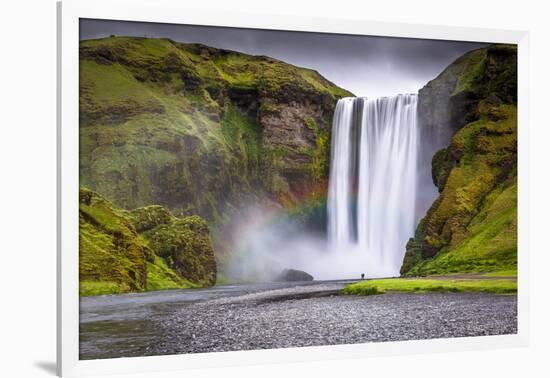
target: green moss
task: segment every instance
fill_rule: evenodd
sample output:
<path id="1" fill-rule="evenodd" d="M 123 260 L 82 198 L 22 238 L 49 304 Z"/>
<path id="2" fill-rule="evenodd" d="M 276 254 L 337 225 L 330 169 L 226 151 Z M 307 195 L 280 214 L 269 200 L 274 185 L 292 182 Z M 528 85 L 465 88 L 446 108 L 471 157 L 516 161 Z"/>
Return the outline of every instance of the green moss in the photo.
<path id="1" fill-rule="evenodd" d="M 441 192 L 445 186 L 446 182 L 451 170 L 455 165 L 452 159 L 449 155 L 447 148 L 443 148 L 435 153 L 432 159 L 432 177 L 434 184 L 439 188 L 437 189 Z"/>
<path id="2" fill-rule="evenodd" d="M 80 294 L 85 295 L 114 294 L 118 293 L 211 285 L 215 279 L 216 267 L 207 225 L 205 221 L 196 216 L 180 219 L 176 218 L 165 208 L 153 205 L 129 212 L 118 208 L 98 194 L 85 188 L 80 188 L 80 234 L 79 250 Z M 170 261 L 169 265 L 162 257 Z"/>
<path id="3" fill-rule="evenodd" d="M 475 92 L 484 70 L 485 59 L 487 54 L 486 49 L 479 49 L 463 56 L 463 61 L 460 66 L 461 70 L 458 76 L 458 79 L 454 91 L 451 95 L 456 95 L 462 92 Z"/>
<path id="4" fill-rule="evenodd" d="M 157 256 L 153 263 L 148 263 L 147 268 L 147 290 L 165 290 L 170 289 L 193 288 L 198 286 L 179 276 L 166 264 L 165 260 Z"/>
<path id="5" fill-rule="evenodd" d="M 425 235 L 424 234 L 424 219 L 420 219 L 419 223 L 415 232 L 414 238 L 410 238 L 406 245 L 406 250 L 404 258 L 402 265 L 400 269 L 400 274 L 404 275 L 406 273 L 410 271 L 414 266 L 422 261 L 422 250 L 423 248 Z"/>
<path id="6" fill-rule="evenodd" d="M 261 131 L 260 127 L 254 119 L 238 110 L 235 106 L 229 105 L 227 108 L 221 121 L 222 132 L 225 138 L 225 142 L 229 145 L 235 157 L 232 163 L 240 166 L 240 174 L 245 182 L 248 177 L 258 177 L 261 157 Z"/>
<path id="7" fill-rule="evenodd" d="M 205 221 L 201 218 L 197 216 L 192 216 L 181 219 L 178 219 L 167 224 L 162 224 L 144 233 L 144 236 L 150 241 L 150 245 L 157 255 L 171 261 L 170 267 L 182 277 L 195 284 L 200 285 L 214 285 L 216 278 L 216 265 L 213 251 L 209 235 L 209 230 Z"/>
<path id="8" fill-rule="evenodd" d="M 282 109 L 281 105 L 274 104 L 266 102 L 264 102 L 260 105 L 259 110 L 260 114 L 273 114 L 275 115 L 280 113 Z"/>
<path id="9" fill-rule="evenodd" d="M 328 177 L 328 174 L 330 162 L 330 136 L 328 131 L 324 130 L 318 130 L 316 134 L 315 144 L 315 148 L 312 153 L 312 158 L 310 168 L 312 177 L 316 180 L 322 180 Z"/>
<path id="10" fill-rule="evenodd" d="M 460 164 L 452 169 L 439 199 L 430 210 L 426 218 L 426 233 L 424 243 L 437 251 L 426 259 L 404 272 L 408 275 L 420 275 L 459 272 L 486 272 L 499 270 L 516 269 L 517 265 L 517 193 L 515 108 L 510 106 L 501 106 L 499 111 L 507 116 L 499 121 L 479 120 L 461 129 L 453 139 L 450 148 L 461 155 Z M 489 136 L 491 149 L 480 145 L 480 139 Z"/>
<path id="11" fill-rule="evenodd" d="M 141 232 L 149 230 L 161 224 L 171 223 L 175 218 L 169 211 L 169 210 L 161 206 L 157 205 L 151 205 L 133 210 L 129 214 L 129 216 L 132 221 L 134 226 L 138 232 Z"/>
<path id="12" fill-rule="evenodd" d="M 302 78 L 309 83 L 318 90 L 322 91 L 326 90 L 333 96 L 336 98 L 350 97 L 354 97 L 354 95 L 348 91 L 336 86 L 330 82 L 320 75 L 317 71 L 309 69 L 303 68 L 299 68 L 299 72 Z"/>
<path id="13" fill-rule="evenodd" d="M 429 211 L 425 219 L 425 231 L 423 255 L 430 258 L 438 252 L 453 251 L 466 240 L 481 232 L 474 219 L 479 213 L 483 214 L 490 210 L 483 210 L 483 205 L 493 198 L 506 187 L 512 186 L 515 173 L 516 149 L 517 138 L 515 129 L 516 119 L 516 110 L 514 106 L 502 105 L 498 109 L 506 117 L 495 121 L 486 118 L 470 123 L 458 131 L 446 152 L 438 160 L 438 154 L 434 159 L 434 178 L 441 176 L 441 167 L 448 172 L 443 173 L 447 176 L 440 196 Z M 490 217 L 479 226 L 485 227 L 490 235 Z M 516 208 L 516 200 L 512 199 L 509 205 L 509 214 Z"/>
<path id="14" fill-rule="evenodd" d="M 95 193 L 85 189 L 80 189 L 80 196 L 79 271 L 81 281 L 103 281 L 116 283 L 121 290 L 130 291 L 136 291 L 143 290 L 145 283 L 145 276 L 147 248 L 137 236 L 136 231 L 124 212 L 113 207 L 111 203 Z"/>
<path id="15" fill-rule="evenodd" d="M 301 168 L 302 176 L 312 180 L 327 174 L 328 134 L 316 133 L 314 147 L 301 153 L 289 148 L 277 158 L 264 148 L 260 115 L 269 113 L 278 118 L 291 101 L 324 104 L 328 113 L 338 97 L 351 94 L 337 87 L 312 70 L 296 67 L 274 59 L 224 51 L 200 45 L 182 44 L 163 39 L 120 37 L 80 41 L 80 180 L 82 184 L 107 196 L 115 205 L 128 209 L 154 204 L 166 206 L 178 216 L 200 214 L 216 226 L 226 218 L 225 211 L 247 195 L 264 191 L 271 194 L 283 189 L 287 194 L 291 189 L 285 176 L 289 161 L 303 153 L 313 156 L 311 165 Z M 326 130 L 325 121 L 306 117 L 306 126 Z"/>
<path id="16" fill-rule="evenodd" d="M 436 153 L 432 160 L 432 177 L 441 194 L 428 211 L 423 221 L 423 232 L 421 238 L 412 238 L 408 244 L 400 274 L 410 276 L 471 272 L 491 272 L 517 269 L 517 71 L 517 48 L 512 45 L 494 45 L 467 53 L 452 64 L 437 78 L 428 84 L 420 93 L 421 112 L 425 122 L 430 123 L 432 128 L 442 124 L 457 130 L 449 145 Z"/>
<path id="17" fill-rule="evenodd" d="M 483 276 L 490 277 L 517 277 L 517 268 L 515 269 L 505 270 L 501 270 L 493 272 L 488 273 L 484 273 Z"/>
<path id="18" fill-rule="evenodd" d="M 315 71 L 308 69 L 294 66 L 268 57 L 258 56 L 252 56 L 240 53 L 230 53 L 217 57 L 213 60 L 221 77 L 234 87 L 249 88 L 258 87 L 262 90 L 266 90 L 272 92 L 279 92 L 289 85 L 301 92 L 321 92 L 335 98 L 339 98 L 353 95 L 349 92 L 342 89 L 325 79 Z"/>
<path id="19" fill-rule="evenodd" d="M 128 69 L 121 64 L 104 65 L 93 61 L 85 60 L 81 60 L 80 67 L 81 93 L 85 95 L 93 91 L 93 101 L 99 104 L 111 104 L 115 102 L 132 100 L 140 103 L 144 103 L 148 101 L 155 101 L 154 91 L 150 89 L 138 82 Z M 80 105 L 84 106 L 88 104 L 84 102 Z"/>
<path id="20" fill-rule="evenodd" d="M 306 126 L 307 127 L 311 130 L 315 132 L 318 130 L 317 124 L 313 118 L 309 116 L 306 116 L 304 119 Z"/>
<path id="21" fill-rule="evenodd" d="M 126 216 L 135 230 L 147 264 L 154 264 L 155 248 L 172 270 L 187 271 L 173 254 L 179 254 L 201 266 L 201 259 L 195 257 L 179 238 L 170 235 L 178 232 L 175 221 L 146 208 L 154 203 L 160 205 L 178 217 L 199 215 L 208 221 L 216 245 L 221 245 L 218 230 L 232 218 L 239 204 L 252 198 L 276 200 L 285 206 L 295 204 L 323 186 L 328 175 L 330 124 L 336 99 L 352 94 L 336 86 L 312 70 L 294 66 L 268 57 L 247 55 L 196 44 L 184 44 L 164 39 L 123 37 L 80 41 L 80 183 L 110 198 L 114 207 L 131 210 Z M 295 128 L 308 137 L 297 147 L 292 134 L 277 135 L 279 125 Z M 216 278 L 208 272 L 189 280 L 203 284 Z M 153 230 L 166 239 L 161 243 L 147 239 Z"/>
<path id="22" fill-rule="evenodd" d="M 101 295 L 118 294 L 128 292 L 128 287 L 115 282 L 99 281 L 81 281 L 79 287 L 79 296 L 90 296 Z"/>
<path id="23" fill-rule="evenodd" d="M 385 279 L 369 280 L 356 283 L 346 286 L 343 290 L 343 294 L 356 295 L 371 295 L 375 293 L 396 292 L 480 292 L 504 294 L 517 292 L 517 283 L 515 280 L 481 279 L 461 279 L 410 279 L 396 278 L 394 279 Z"/>
<path id="24" fill-rule="evenodd" d="M 467 272 L 484 272 L 510 270 L 517 270 L 517 183 L 509 186 L 505 184 L 494 190 L 486 200 L 480 212 L 470 223 L 468 237 L 455 248 L 443 250 L 432 259 L 427 260 L 410 270 L 409 275 L 422 275 L 438 273 Z"/>

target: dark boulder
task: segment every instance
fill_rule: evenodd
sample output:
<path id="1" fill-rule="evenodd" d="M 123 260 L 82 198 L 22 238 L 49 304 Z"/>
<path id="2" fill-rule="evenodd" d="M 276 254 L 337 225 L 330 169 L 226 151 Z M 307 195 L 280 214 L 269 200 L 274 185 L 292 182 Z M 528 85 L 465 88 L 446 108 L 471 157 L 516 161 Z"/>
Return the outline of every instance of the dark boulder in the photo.
<path id="1" fill-rule="evenodd" d="M 277 281 L 287 282 L 302 281 L 313 281 L 313 276 L 303 271 L 291 269 L 284 269 L 279 276 L 278 275 Z"/>

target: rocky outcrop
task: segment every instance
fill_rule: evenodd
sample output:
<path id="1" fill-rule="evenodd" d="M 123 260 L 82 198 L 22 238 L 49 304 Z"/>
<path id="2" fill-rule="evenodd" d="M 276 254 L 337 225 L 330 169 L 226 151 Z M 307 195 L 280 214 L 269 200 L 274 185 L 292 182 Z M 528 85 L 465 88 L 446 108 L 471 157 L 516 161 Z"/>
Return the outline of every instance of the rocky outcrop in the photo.
<path id="1" fill-rule="evenodd" d="M 79 251 L 80 294 L 85 295 L 136 292 L 147 290 L 204 286 L 214 285 L 216 278 L 216 264 L 207 226 L 205 221 L 197 216 L 188 217 L 181 219 L 174 217 L 166 208 L 159 206 L 149 206 L 131 211 L 118 208 L 99 194 L 81 187 L 79 210 L 80 228 Z"/>
<path id="2" fill-rule="evenodd" d="M 452 64 L 437 78 L 419 92 L 419 120 L 424 138 L 421 143 L 443 143 L 446 137 L 451 139 L 449 143 L 430 157 L 432 170 L 431 176 L 440 194 L 418 226 L 415 236 L 409 241 L 401 273 L 409 275 L 474 271 L 489 271 L 499 269 L 514 269 L 517 263 L 517 122 L 516 66 L 517 54 L 515 46 L 496 45 L 470 52 Z M 451 138 L 444 133 L 453 134 Z"/>

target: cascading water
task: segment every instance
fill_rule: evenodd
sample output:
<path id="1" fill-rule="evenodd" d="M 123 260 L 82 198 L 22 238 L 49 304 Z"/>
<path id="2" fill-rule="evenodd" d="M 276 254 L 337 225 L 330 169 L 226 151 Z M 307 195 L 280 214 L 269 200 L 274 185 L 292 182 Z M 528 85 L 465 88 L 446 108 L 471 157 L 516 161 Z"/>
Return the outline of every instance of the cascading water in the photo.
<path id="1" fill-rule="evenodd" d="M 417 118 L 417 95 L 399 95 L 375 99 L 359 98 L 344 98 L 338 102 L 333 120 L 332 143 L 328 198 L 328 236 L 331 251 L 346 259 L 351 254 L 361 254 L 359 261 L 366 266 L 356 267 L 370 277 L 386 277 L 399 275 L 407 240 L 413 235 L 417 220 L 415 208 L 417 181 L 417 145 L 418 141 Z"/>

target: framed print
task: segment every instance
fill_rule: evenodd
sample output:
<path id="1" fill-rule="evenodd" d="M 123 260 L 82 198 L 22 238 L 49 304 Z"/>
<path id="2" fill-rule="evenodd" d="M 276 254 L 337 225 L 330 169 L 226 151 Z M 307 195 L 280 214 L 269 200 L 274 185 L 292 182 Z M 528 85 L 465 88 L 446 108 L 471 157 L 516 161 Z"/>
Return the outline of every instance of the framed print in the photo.
<path id="1" fill-rule="evenodd" d="M 59 237 L 58 248 L 58 373 L 63 376 L 179 369 L 394 354 L 475 349 L 526 345 L 528 323 L 527 236 L 527 36 L 526 32 L 379 23 L 204 11 L 188 9 L 172 1 L 122 1 L 82 3 L 66 1 L 58 5 L 58 154 Z"/>

